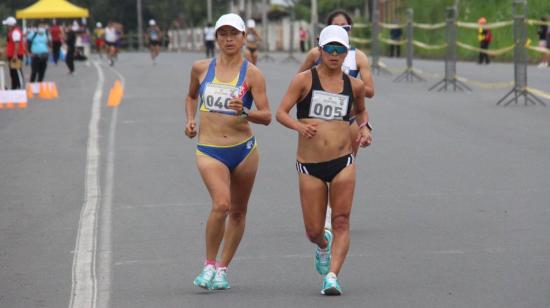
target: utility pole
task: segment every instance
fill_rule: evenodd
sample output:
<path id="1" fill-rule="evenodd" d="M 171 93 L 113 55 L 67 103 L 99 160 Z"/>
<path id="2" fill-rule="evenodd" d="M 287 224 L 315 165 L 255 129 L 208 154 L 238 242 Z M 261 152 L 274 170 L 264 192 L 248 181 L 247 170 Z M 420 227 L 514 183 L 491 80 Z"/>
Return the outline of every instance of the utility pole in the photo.
<path id="1" fill-rule="evenodd" d="M 210 24 L 212 21 L 212 0 L 207 0 L 207 20 Z"/>
<path id="2" fill-rule="evenodd" d="M 139 50 L 142 50 L 144 45 L 143 44 L 143 26 L 142 7 L 142 0 L 137 0 L 137 14 L 138 32 L 137 30 L 138 36 L 138 46 Z"/>
<path id="3" fill-rule="evenodd" d="M 316 46 L 317 33 L 318 21 L 318 15 L 317 0 L 311 0 L 311 13 L 310 28 L 311 26 L 310 32 L 311 46 L 314 47 Z"/>

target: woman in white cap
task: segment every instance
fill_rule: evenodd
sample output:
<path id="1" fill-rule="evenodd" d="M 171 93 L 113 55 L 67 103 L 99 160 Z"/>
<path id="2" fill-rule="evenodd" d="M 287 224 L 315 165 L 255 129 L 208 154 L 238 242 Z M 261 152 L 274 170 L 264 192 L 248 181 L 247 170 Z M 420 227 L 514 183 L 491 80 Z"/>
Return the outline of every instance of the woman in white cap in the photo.
<path id="1" fill-rule="evenodd" d="M 160 29 L 157 25 L 154 19 L 150 19 L 152 20 L 149 20 L 149 26 L 146 32 L 146 38 L 148 42 L 150 53 L 151 58 L 153 62 L 153 64 L 156 64 L 156 59 L 158 56 L 160 52 L 161 40 L 162 34 Z"/>
<path id="2" fill-rule="evenodd" d="M 203 269 L 194 281 L 194 285 L 210 290 L 228 289 L 227 269 L 236 251 L 244 232 L 248 202 L 254 182 L 259 160 L 259 156 L 254 135 L 248 122 L 267 125 L 272 121 L 265 89 L 265 79 L 259 69 L 242 57 L 241 50 L 246 41 L 246 29 L 243 21 L 237 14 L 227 14 L 220 17 L 215 25 L 215 34 L 220 53 L 216 58 L 196 61 L 192 67 L 188 94 L 186 100 L 186 109 L 187 121 L 185 133 L 190 139 L 199 134 L 196 156 L 198 168 L 212 200 L 212 206 L 206 226 L 206 256 Z M 197 133 L 195 116 L 199 104 L 200 126 Z M 222 239 L 224 243 L 220 253 Z M 254 103 L 256 110 L 252 109 Z"/>
<path id="3" fill-rule="evenodd" d="M 365 89 L 365 94 L 367 98 L 372 98 L 374 95 L 374 88 L 373 81 L 367 56 L 364 52 L 351 46 L 342 67 L 342 71 L 355 78 L 359 78 L 363 81 Z M 352 30 L 353 21 L 351 17 L 346 11 L 340 10 L 335 10 L 328 15 L 327 20 L 327 25 L 338 25 L 348 32 L 348 37 Z M 306 71 L 319 64 L 321 53 L 319 48 L 315 47 L 310 50 L 300 67 L 299 72 Z M 355 117 L 352 116 L 350 120 L 350 124 L 352 131 L 353 137 L 356 137 L 358 133 L 358 125 L 355 121 Z M 359 147 L 355 144 L 353 148 L 354 155 L 357 155 Z"/>
<path id="4" fill-rule="evenodd" d="M 306 233 L 310 241 L 317 245 L 315 255 L 315 266 L 318 273 L 324 276 L 321 293 L 325 295 L 340 295 L 342 291 L 337 278 L 349 248 L 349 218 L 352 205 L 356 174 L 352 147 L 354 142 L 364 147 L 371 143 L 370 131 L 367 127 L 367 112 L 365 108 L 365 87 L 363 82 L 342 72 L 341 68 L 349 49 L 349 39 L 346 31 L 341 26 L 331 25 L 323 29 L 320 35 L 319 48 L 322 61 L 318 66 L 296 75 L 292 81 L 277 110 L 277 120 L 285 126 L 299 133 L 296 168 L 298 172 L 301 203 Z M 360 130 L 357 139 L 351 138 L 348 122 L 351 116 L 352 106 L 360 126 Z M 324 227 L 327 206 L 329 199 L 332 207 L 332 232 Z M 297 110 L 297 120 L 290 117 L 289 112 L 296 104 Z"/>
<path id="5" fill-rule="evenodd" d="M 365 96 L 371 99 L 374 95 L 374 90 L 373 81 L 367 56 L 363 51 L 350 46 L 346 57 L 342 65 L 342 71 L 352 77 L 359 78 L 363 81 L 365 89 Z M 335 10 L 328 15 L 327 20 L 327 25 L 337 25 L 342 27 L 350 36 L 352 29 L 353 21 L 350 15 L 345 10 Z M 321 62 L 321 52 L 319 48 L 315 47 L 309 51 L 300 67 L 299 72 L 307 71 Z M 349 122 L 353 140 L 358 137 L 359 131 L 359 125 L 355 120 L 355 116 L 352 115 Z M 356 157 L 360 146 L 354 142 L 352 145 L 354 157 Z M 325 226 L 330 229 L 331 227 L 331 221 L 327 218 Z M 331 216 L 331 210 L 330 205 L 327 209 L 327 217 Z M 351 113 L 354 114 L 353 108 Z"/>

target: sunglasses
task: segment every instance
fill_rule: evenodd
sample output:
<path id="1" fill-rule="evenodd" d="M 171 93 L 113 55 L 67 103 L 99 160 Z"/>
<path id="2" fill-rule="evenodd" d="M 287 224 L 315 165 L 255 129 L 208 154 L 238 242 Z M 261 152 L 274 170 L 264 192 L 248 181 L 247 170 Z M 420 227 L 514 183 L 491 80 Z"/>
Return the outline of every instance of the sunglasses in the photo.
<path id="1" fill-rule="evenodd" d="M 330 54 L 334 54 L 335 53 L 339 55 L 343 54 L 347 52 L 347 48 L 345 46 L 339 45 L 331 45 L 327 44 L 322 47 L 322 49 L 326 52 Z"/>
<path id="2" fill-rule="evenodd" d="M 346 31 L 348 32 L 351 31 L 352 27 L 351 25 L 342 25 L 341 27 Z"/>

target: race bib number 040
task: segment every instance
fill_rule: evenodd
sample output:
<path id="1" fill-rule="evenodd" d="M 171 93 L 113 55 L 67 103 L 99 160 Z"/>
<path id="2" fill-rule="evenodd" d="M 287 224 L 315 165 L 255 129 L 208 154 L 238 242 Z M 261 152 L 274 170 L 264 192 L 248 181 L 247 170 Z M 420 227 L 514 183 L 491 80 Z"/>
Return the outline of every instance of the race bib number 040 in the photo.
<path id="1" fill-rule="evenodd" d="M 229 114 L 236 114 L 236 111 L 228 107 L 229 102 L 234 99 L 235 96 L 238 91 L 236 87 L 225 85 L 215 84 L 209 83 L 206 87 L 204 94 L 204 103 L 206 107 L 209 111 L 218 112 Z"/>
<path id="2" fill-rule="evenodd" d="M 310 109 L 309 113 L 309 117 L 316 118 L 328 120 L 342 119 L 346 115 L 348 108 L 349 101 L 349 97 L 345 95 L 330 93 L 323 91 L 318 90 L 314 90 L 312 96 Z"/>

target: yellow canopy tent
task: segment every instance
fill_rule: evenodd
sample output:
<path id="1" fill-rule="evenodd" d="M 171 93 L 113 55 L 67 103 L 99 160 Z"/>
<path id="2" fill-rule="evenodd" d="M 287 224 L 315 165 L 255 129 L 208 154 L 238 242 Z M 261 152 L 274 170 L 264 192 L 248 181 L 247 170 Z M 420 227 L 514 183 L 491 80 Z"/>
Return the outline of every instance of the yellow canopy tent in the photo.
<path id="1" fill-rule="evenodd" d="M 87 9 L 76 6 L 65 0 L 40 0 L 32 5 L 24 9 L 16 11 L 16 19 L 38 19 L 61 18 L 78 18 L 80 17 L 85 18 L 89 16 L 89 12 Z"/>

